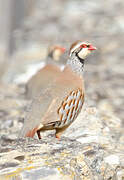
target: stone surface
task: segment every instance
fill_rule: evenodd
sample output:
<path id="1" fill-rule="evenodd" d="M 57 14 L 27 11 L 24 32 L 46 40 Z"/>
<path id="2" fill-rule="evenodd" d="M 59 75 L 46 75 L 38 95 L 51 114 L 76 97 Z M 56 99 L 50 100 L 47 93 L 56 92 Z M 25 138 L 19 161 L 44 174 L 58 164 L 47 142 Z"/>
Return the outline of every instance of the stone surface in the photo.
<path id="1" fill-rule="evenodd" d="M 34 139 L 17 139 L 20 130 L 23 124 L 26 109 L 31 102 L 24 97 L 25 87 L 22 85 L 0 84 L 0 180 L 9 179 L 11 180 L 42 179 L 46 180 L 51 179 L 99 180 L 124 180 L 124 115 L 123 111 L 124 103 L 124 93 L 123 89 L 124 79 L 123 77 L 124 73 L 123 69 L 124 65 L 123 44 L 124 38 L 123 34 L 124 32 L 123 23 L 124 19 L 123 10 L 124 3 L 120 0 L 101 1 L 97 0 L 91 1 L 69 0 L 57 1 L 59 0 L 47 1 L 39 0 L 34 8 L 32 15 L 26 19 L 23 27 L 20 31 L 21 35 L 21 39 L 17 38 L 17 42 L 21 42 L 18 46 L 17 50 L 13 56 L 13 62 L 3 78 L 4 82 L 15 82 L 15 79 L 21 82 L 27 77 L 23 73 L 35 71 L 32 65 L 28 69 L 28 65 L 33 64 L 37 67 L 37 63 L 46 56 L 46 47 L 51 44 L 63 44 L 67 49 L 74 40 L 81 39 L 90 41 L 98 47 L 98 51 L 87 60 L 84 73 L 86 90 L 85 105 L 80 115 L 77 119 L 67 130 L 63 135 L 62 139 L 59 142 L 54 136 L 54 131 L 42 133 L 42 140 Z M 20 76 L 21 73 L 25 76 Z"/>
<path id="2" fill-rule="evenodd" d="M 78 118 L 76 120 L 65 132 L 60 140 L 56 139 L 55 136 L 54 131 L 50 131 L 41 133 L 42 139 L 38 141 L 37 136 L 33 139 L 28 138 L 26 139 L 17 139 L 20 130 L 23 124 L 23 120 L 26 107 L 30 104 L 30 101 L 24 99 L 22 92 L 22 88 L 17 87 L 9 86 L 8 96 L 5 96 L 7 92 L 2 94 L 4 98 L 4 103 L 1 103 L 0 130 L 1 133 L 0 138 L 0 180 L 9 179 L 39 179 L 37 180 L 44 179 L 75 179 L 98 180 L 103 178 L 106 179 L 115 179 L 119 180 L 124 178 L 124 170 L 123 172 L 124 164 L 124 137 L 122 125 L 121 120 L 112 113 L 113 112 L 99 110 L 94 107 L 88 107 L 88 101 L 86 100 L 84 107 Z M 3 85 L 5 89 L 7 85 Z"/>

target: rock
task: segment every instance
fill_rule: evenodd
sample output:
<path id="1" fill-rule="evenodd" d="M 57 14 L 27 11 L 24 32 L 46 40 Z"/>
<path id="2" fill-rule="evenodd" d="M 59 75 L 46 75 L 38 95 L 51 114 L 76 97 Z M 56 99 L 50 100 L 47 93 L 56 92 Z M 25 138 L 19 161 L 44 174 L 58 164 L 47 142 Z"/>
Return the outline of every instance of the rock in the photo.
<path id="1" fill-rule="evenodd" d="M 77 119 L 67 130 L 63 135 L 63 137 L 59 140 L 55 138 L 51 131 L 44 133 L 42 140 L 26 138 L 28 139 L 17 139 L 15 135 L 7 135 L 1 136 L 0 140 L 1 144 L 0 157 L 0 178 L 3 179 L 10 177 L 19 179 L 23 176 L 23 179 L 49 179 L 53 178 L 58 179 L 84 179 L 88 180 L 95 179 L 95 180 L 103 178 L 106 179 L 113 179 L 116 177 L 120 178 L 124 176 L 123 172 L 124 158 L 124 147 L 119 139 L 122 138 L 121 129 L 121 121 L 114 116 L 114 114 L 104 114 L 102 111 L 101 115 L 96 108 L 92 107 L 87 107 L 87 104 L 85 102 L 85 106 L 79 117 Z M 20 127 L 16 129 L 15 133 L 17 134 Z M 113 130 L 116 133 L 113 137 Z"/>

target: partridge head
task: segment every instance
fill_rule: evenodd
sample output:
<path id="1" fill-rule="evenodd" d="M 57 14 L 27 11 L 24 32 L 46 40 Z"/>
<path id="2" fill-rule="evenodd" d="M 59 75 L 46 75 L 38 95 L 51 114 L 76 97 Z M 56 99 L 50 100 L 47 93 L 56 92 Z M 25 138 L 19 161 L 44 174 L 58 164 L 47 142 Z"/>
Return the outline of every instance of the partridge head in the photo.
<path id="1" fill-rule="evenodd" d="M 56 61 L 56 62 L 60 60 L 60 58 L 65 51 L 65 48 L 64 48 L 60 46 L 54 45 L 56 46 L 50 46 L 48 49 L 48 57 L 52 58 L 52 60 Z"/>
<path id="2" fill-rule="evenodd" d="M 25 119 L 23 128 L 21 131 L 20 137 L 34 137 L 35 133 L 37 133 L 39 139 L 41 138 L 40 133 L 42 131 L 55 129 L 56 131 L 56 137 L 60 138 L 61 135 L 70 124 L 76 119 L 80 112 L 83 106 L 84 100 L 84 87 L 83 76 L 84 62 L 87 56 L 94 50 L 96 50 L 96 48 L 89 43 L 81 41 L 77 41 L 71 45 L 68 58 L 67 63 L 63 71 L 60 71 L 53 68 L 52 71 L 52 77 L 49 76 L 49 80 L 43 82 L 43 88 L 40 94 L 34 98 Z M 46 74 L 46 76 L 49 69 L 45 69 Z"/>

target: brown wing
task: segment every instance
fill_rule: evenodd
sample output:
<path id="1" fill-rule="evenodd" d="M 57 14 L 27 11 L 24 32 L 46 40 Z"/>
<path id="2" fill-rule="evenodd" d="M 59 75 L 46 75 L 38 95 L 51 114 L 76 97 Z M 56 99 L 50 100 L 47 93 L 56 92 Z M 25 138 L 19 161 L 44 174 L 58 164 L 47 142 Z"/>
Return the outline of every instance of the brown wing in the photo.
<path id="1" fill-rule="evenodd" d="M 40 124 L 44 126 L 52 122 L 55 122 L 59 120 L 59 115 L 58 117 L 57 111 L 58 109 L 65 97 L 69 95 L 71 91 L 77 88 L 82 88 L 82 79 L 72 73 L 69 68 L 66 68 L 64 72 L 61 72 L 57 78 L 55 80 L 48 84 L 47 88 L 43 91 L 42 92 L 40 96 L 36 97 L 33 101 L 28 113 L 27 114 L 25 120 L 23 129 L 20 136 L 25 136 L 29 131 L 31 137 L 31 133 L 34 132 L 32 135 L 32 137 L 37 130 Z"/>
<path id="2" fill-rule="evenodd" d="M 49 123 L 54 122 L 60 120 L 60 119 L 57 112 L 62 103 L 67 96 L 74 90 L 74 91 L 80 88 L 81 88 L 84 94 L 84 86 L 82 77 L 77 76 L 76 74 L 72 73 L 72 71 L 66 65 L 66 67 L 62 73 L 56 80 L 56 84 L 52 92 L 53 99 L 57 100 L 54 102 L 56 103 L 51 104 L 50 108 L 47 111 L 47 112 L 42 120 L 42 124 L 47 125 Z"/>
<path id="3" fill-rule="evenodd" d="M 53 98 L 51 89 L 52 90 L 54 88 L 56 80 L 57 77 L 60 76 L 61 71 L 60 70 L 57 66 L 51 65 L 47 65 L 42 69 L 35 75 L 30 79 L 27 85 L 28 89 L 28 95 L 33 98 L 32 102 L 29 108 L 28 107 L 28 112 L 26 112 L 26 114 L 23 127 L 19 136 L 20 137 L 22 137 L 30 130 L 37 127 L 41 121 L 43 114 L 45 113 L 52 102 Z M 35 130 L 36 132 L 36 129 Z"/>
<path id="4" fill-rule="evenodd" d="M 47 87 L 47 90 L 43 92 L 32 100 L 32 102 L 26 113 L 26 114 L 23 127 L 20 133 L 19 137 L 25 137 L 29 130 L 30 132 L 31 130 L 35 129 L 36 132 L 37 130 L 37 128 L 42 121 L 43 116 L 44 116 L 47 111 L 48 108 L 51 104 L 53 100 L 53 97 L 50 90 L 50 86 L 48 89 Z"/>
<path id="5" fill-rule="evenodd" d="M 54 81 L 54 78 L 55 80 L 58 74 L 59 76 L 60 70 L 57 66 L 50 64 L 48 65 L 47 65 L 42 69 L 37 72 L 28 82 L 26 86 L 26 96 L 29 98 L 35 97 L 36 96 L 47 87 L 50 82 L 51 84 L 51 81 Z"/>

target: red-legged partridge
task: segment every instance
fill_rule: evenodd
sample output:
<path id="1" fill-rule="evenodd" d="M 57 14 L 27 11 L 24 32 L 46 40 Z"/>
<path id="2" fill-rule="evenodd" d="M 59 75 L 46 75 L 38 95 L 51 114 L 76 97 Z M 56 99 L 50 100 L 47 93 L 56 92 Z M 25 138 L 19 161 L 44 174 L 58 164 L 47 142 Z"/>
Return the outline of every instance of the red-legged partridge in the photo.
<path id="1" fill-rule="evenodd" d="M 84 101 L 84 87 L 83 76 L 84 62 L 86 57 L 94 50 L 96 50 L 96 48 L 94 47 L 89 43 L 81 41 L 76 41 L 78 42 L 73 43 L 70 49 L 69 53 L 69 57 L 67 61 L 67 63 L 63 71 L 61 71 L 56 67 L 55 69 L 55 66 L 51 67 L 47 66 L 44 70 L 44 78 L 42 81 L 42 89 L 40 94 L 34 98 L 25 118 L 24 125 L 21 131 L 20 137 L 34 137 L 35 133 L 37 133 L 39 139 L 41 139 L 40 132 L 42 131 L 55 129 L 56 131 L 56 137 L 59 138 L 65 129 L 76 119 L 80 112 L 82 108 Z"/>
<path id="2" fill-rule="evenodd" d="M 65 48 L 64 48 L 60 46 L 51 46 L 50 48 L 49 46 L 48 53 L 48 57 L 46 59 L 46 65 L 42 68 L 34 75 L 29 79 L 25 87 L 26 87 L 26 97 L 31 99 L 35 96 L 37 96 L 42 89 L 43 83 L 43 81 L 48 81 L 46 82 L 50 81 L 50 80 L 55 73 L 55 71 L 60 71 L 60 66 L 62 66 L 62 62 L 64 65 L 64 61 L 63 63 L 61 57 L 64 52 L 65 52 Z"/>

